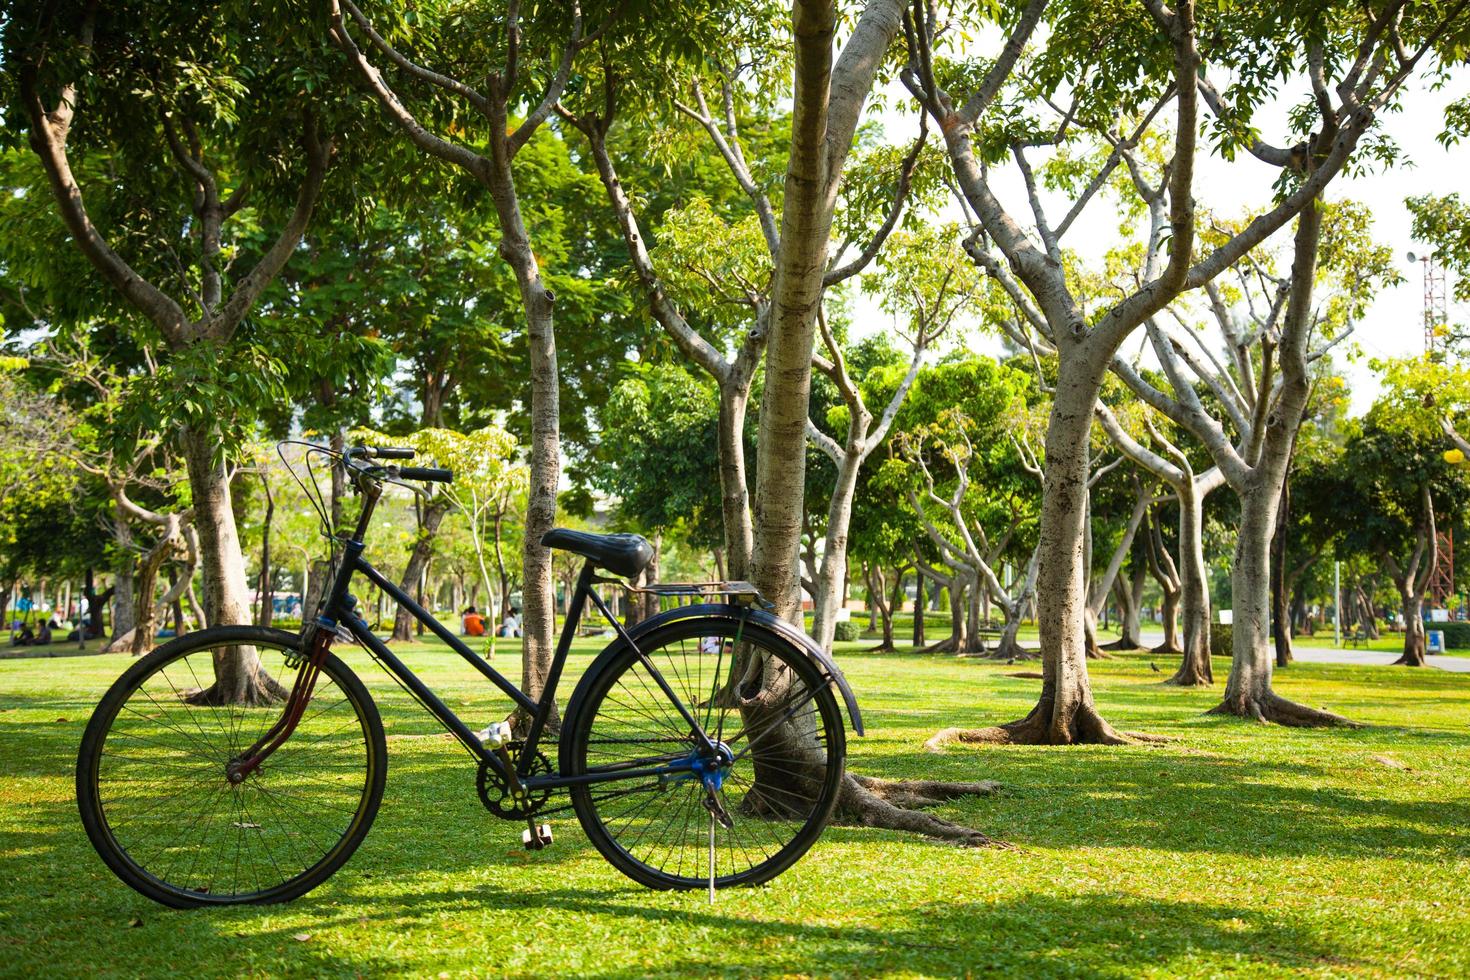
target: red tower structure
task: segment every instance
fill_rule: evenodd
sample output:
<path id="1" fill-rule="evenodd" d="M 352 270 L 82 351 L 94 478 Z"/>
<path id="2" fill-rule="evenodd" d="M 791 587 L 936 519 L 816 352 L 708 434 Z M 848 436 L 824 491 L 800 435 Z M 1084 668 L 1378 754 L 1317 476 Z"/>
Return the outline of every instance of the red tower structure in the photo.
<path id="1" fill-rule="evenodd" d="M 1439 354 L 1448 321 L 1448 302 L 1445 272 L 1432 254 L 1419 257 L 1423 275 L 1423 297 L 1422 320 L 1425 353 L 1432 358 Z M 1453 527 L 1439 524 L 1435 542 L 1438 552 L 1437 567 L 1429 585 L 1429 591 L 1437 606 L 1443 607 L 1455 590 Z M 1417 258 L 1412 252 L 1407 256 L 1411 262 Z"/>

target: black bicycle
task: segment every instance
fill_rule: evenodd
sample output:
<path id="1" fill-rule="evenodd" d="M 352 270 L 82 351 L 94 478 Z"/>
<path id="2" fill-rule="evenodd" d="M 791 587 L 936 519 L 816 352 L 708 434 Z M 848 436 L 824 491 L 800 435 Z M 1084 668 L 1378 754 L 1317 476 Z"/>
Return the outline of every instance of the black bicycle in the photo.
<path id="1" fill-rule="evenodd" d="M 77 763 L 77 793 L 82 822 L 97 852 L 121 880 L 152 900 L 177 907 L 288 901 L 316 887 L 345 863 L 369 832 L 384 792 L 387 756 L 383 722 L 365 686 L 330 649 L 338 638 L 358 642 L 471 753 L 482 803 L 497 817 L 525 822 L 524 843 L 535 850 L 552 842 L 545 816 L 573 808 L 590 841 L 621 873 L 652 888 L 714 888 L 766 882 L 788 868 L 820 837 L 836 803 L 843 772 L 846 736 L 833 687 L 841 692 L 854 730 L 863 728 L 853 694 L 835 664 L 799 630 L 768 612 L 755 590 L 744 582 L 656 586 L 651 591 L 690 601 L 625 629 L 594 589 L 600 569 L 632 580 L 648 565 L 653 552 L 642 537 L 552 530 L 542 542 L 586 557 L 543 692 L 537 700 L 523 693 L 363 558 L 364 539 L 385 482 L 453 480 L 450 471 L 373 462 L 413 458 L 413 450 L 363 447 L 341 454 L 310 448 L 344 468 L 364 503 L 354 533 L 336 539 L 342 558 L 316 616 L 298 633 L 249 626 L 207 628 L 170 641 L 131 665 L 103 697 L 86 728 Z M 371 631 L 348 589 L 358 573 L 383 590 L 513 701 L 525 721 L 523 739 L 499 722 L 475 733 Z M 559 681 L 588 600 L 612 624 L 617 636 L 591 663 L 568 702 L 557 739 L 548 734 Z M 555 763 L 541 749 L 556 742 Z M 568 789 L 569 805 L 552 795 Z"/>

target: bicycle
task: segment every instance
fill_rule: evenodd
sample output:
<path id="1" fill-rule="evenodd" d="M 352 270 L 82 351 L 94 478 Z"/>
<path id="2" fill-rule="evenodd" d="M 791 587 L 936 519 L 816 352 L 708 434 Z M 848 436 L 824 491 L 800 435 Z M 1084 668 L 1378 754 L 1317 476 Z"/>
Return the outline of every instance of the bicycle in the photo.
<path id="1" fill-rule="evenodd" d="M 450 471 L 377 462 L 414 458 L 413 450 L 360 447 L 339 454 L 313 445 L 304 458 L 321 453 L 343 468 L 364 505 L 353 532 L 332 538 L 343 554 L 315 615 L 299 633 L 253 626 L 214 626 L 170 641 L 132 664 L 103 696 L 86 729 L 77 760 L 77 798 L 84 828 L 102 860 L 121 880 L 153 901 L 176 907 L 273 903 L 299 898 L 340 869 L 367 836 L 383 797 L 388 759 L 383 723 L 367 688 L 331 648 L 338 639 L 356 642 L 447 729 L 473 758 L 480 801 L 497 817 L 527 823 L 522 842 L 537 850 L 553 841 L 544 817 L 571 809 L 596 850 L 625 876 L 657 889 L 718 888 L 767 882 L 793 865 L 820 836 L 835 806 L 843 774 L 846 731 L 833 689 L 840 691 L 855 732 L 864 731 L 853 692 L 834 663 L 799 630 L 775 616 L 747 583 L 674 584 L 643 590 L 693 601 L 625 629 L 593 587 L 639 576 L 653 555 L 642 537 L 552 530 L 542 543 L 585 557 L 542 693 L 532 699 L 363 558 L 364 541 L 385 483 L 451 481 Z M 476 733 L 372 632 L 348 588 L 359 573 L 389 596 L 513 701 L 526 724 L 524 738 L 513 738 L 502 722 Z M 613 627 L 616 637 L 592 662 L 570 696 L 557 739 L 548 730 L 564 666 L 588 601 Z M 571 802 L 550 806 L 558 790 L 568 790 Z M 556 766 L 540 749 L 555 740 Z"/>

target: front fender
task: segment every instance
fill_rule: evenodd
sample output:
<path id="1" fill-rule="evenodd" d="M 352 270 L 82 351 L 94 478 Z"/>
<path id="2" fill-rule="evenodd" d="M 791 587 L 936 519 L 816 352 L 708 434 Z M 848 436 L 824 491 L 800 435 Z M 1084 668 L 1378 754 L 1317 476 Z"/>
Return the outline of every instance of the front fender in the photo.
<path id="1" fill-rule="evenodd" d="M 808 656 L 837 687 L 842 696 L 852 729 L 860 736 L 865 734 L 861 713 L 852 689 L 832 657 L 823 650 L 805 633 L 790 623 L 763 610 L 732 604 L 692 604 L 672 609 L 640 622 L 628 631 L 633 641 L 665 625 L 690 618 L 716 617 L 756 624 L 786 639 Z M 588 669 L 568 704 L 569 719 L 580 705 L 584 687 L 601 663 L 622 651 L 626 645 L 620 637 L 607 647 Z"/>

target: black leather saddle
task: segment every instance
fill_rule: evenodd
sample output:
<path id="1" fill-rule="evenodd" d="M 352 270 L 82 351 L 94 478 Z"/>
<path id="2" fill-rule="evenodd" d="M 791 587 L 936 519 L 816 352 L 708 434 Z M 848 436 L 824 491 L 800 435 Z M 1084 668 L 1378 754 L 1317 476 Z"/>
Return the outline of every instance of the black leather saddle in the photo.
<path id="1" fill-rule="evenodd" d="M 639 535 L 629 533 L 599 534 L 560 528 L 555 528 L 544 535 L 540 542 L 545 546 L 581 555 L 596 565 L 616 575 L 627 578 L 634 578 L 647 567 L 654 557 L 654 550 L 648 541 Z"/>

